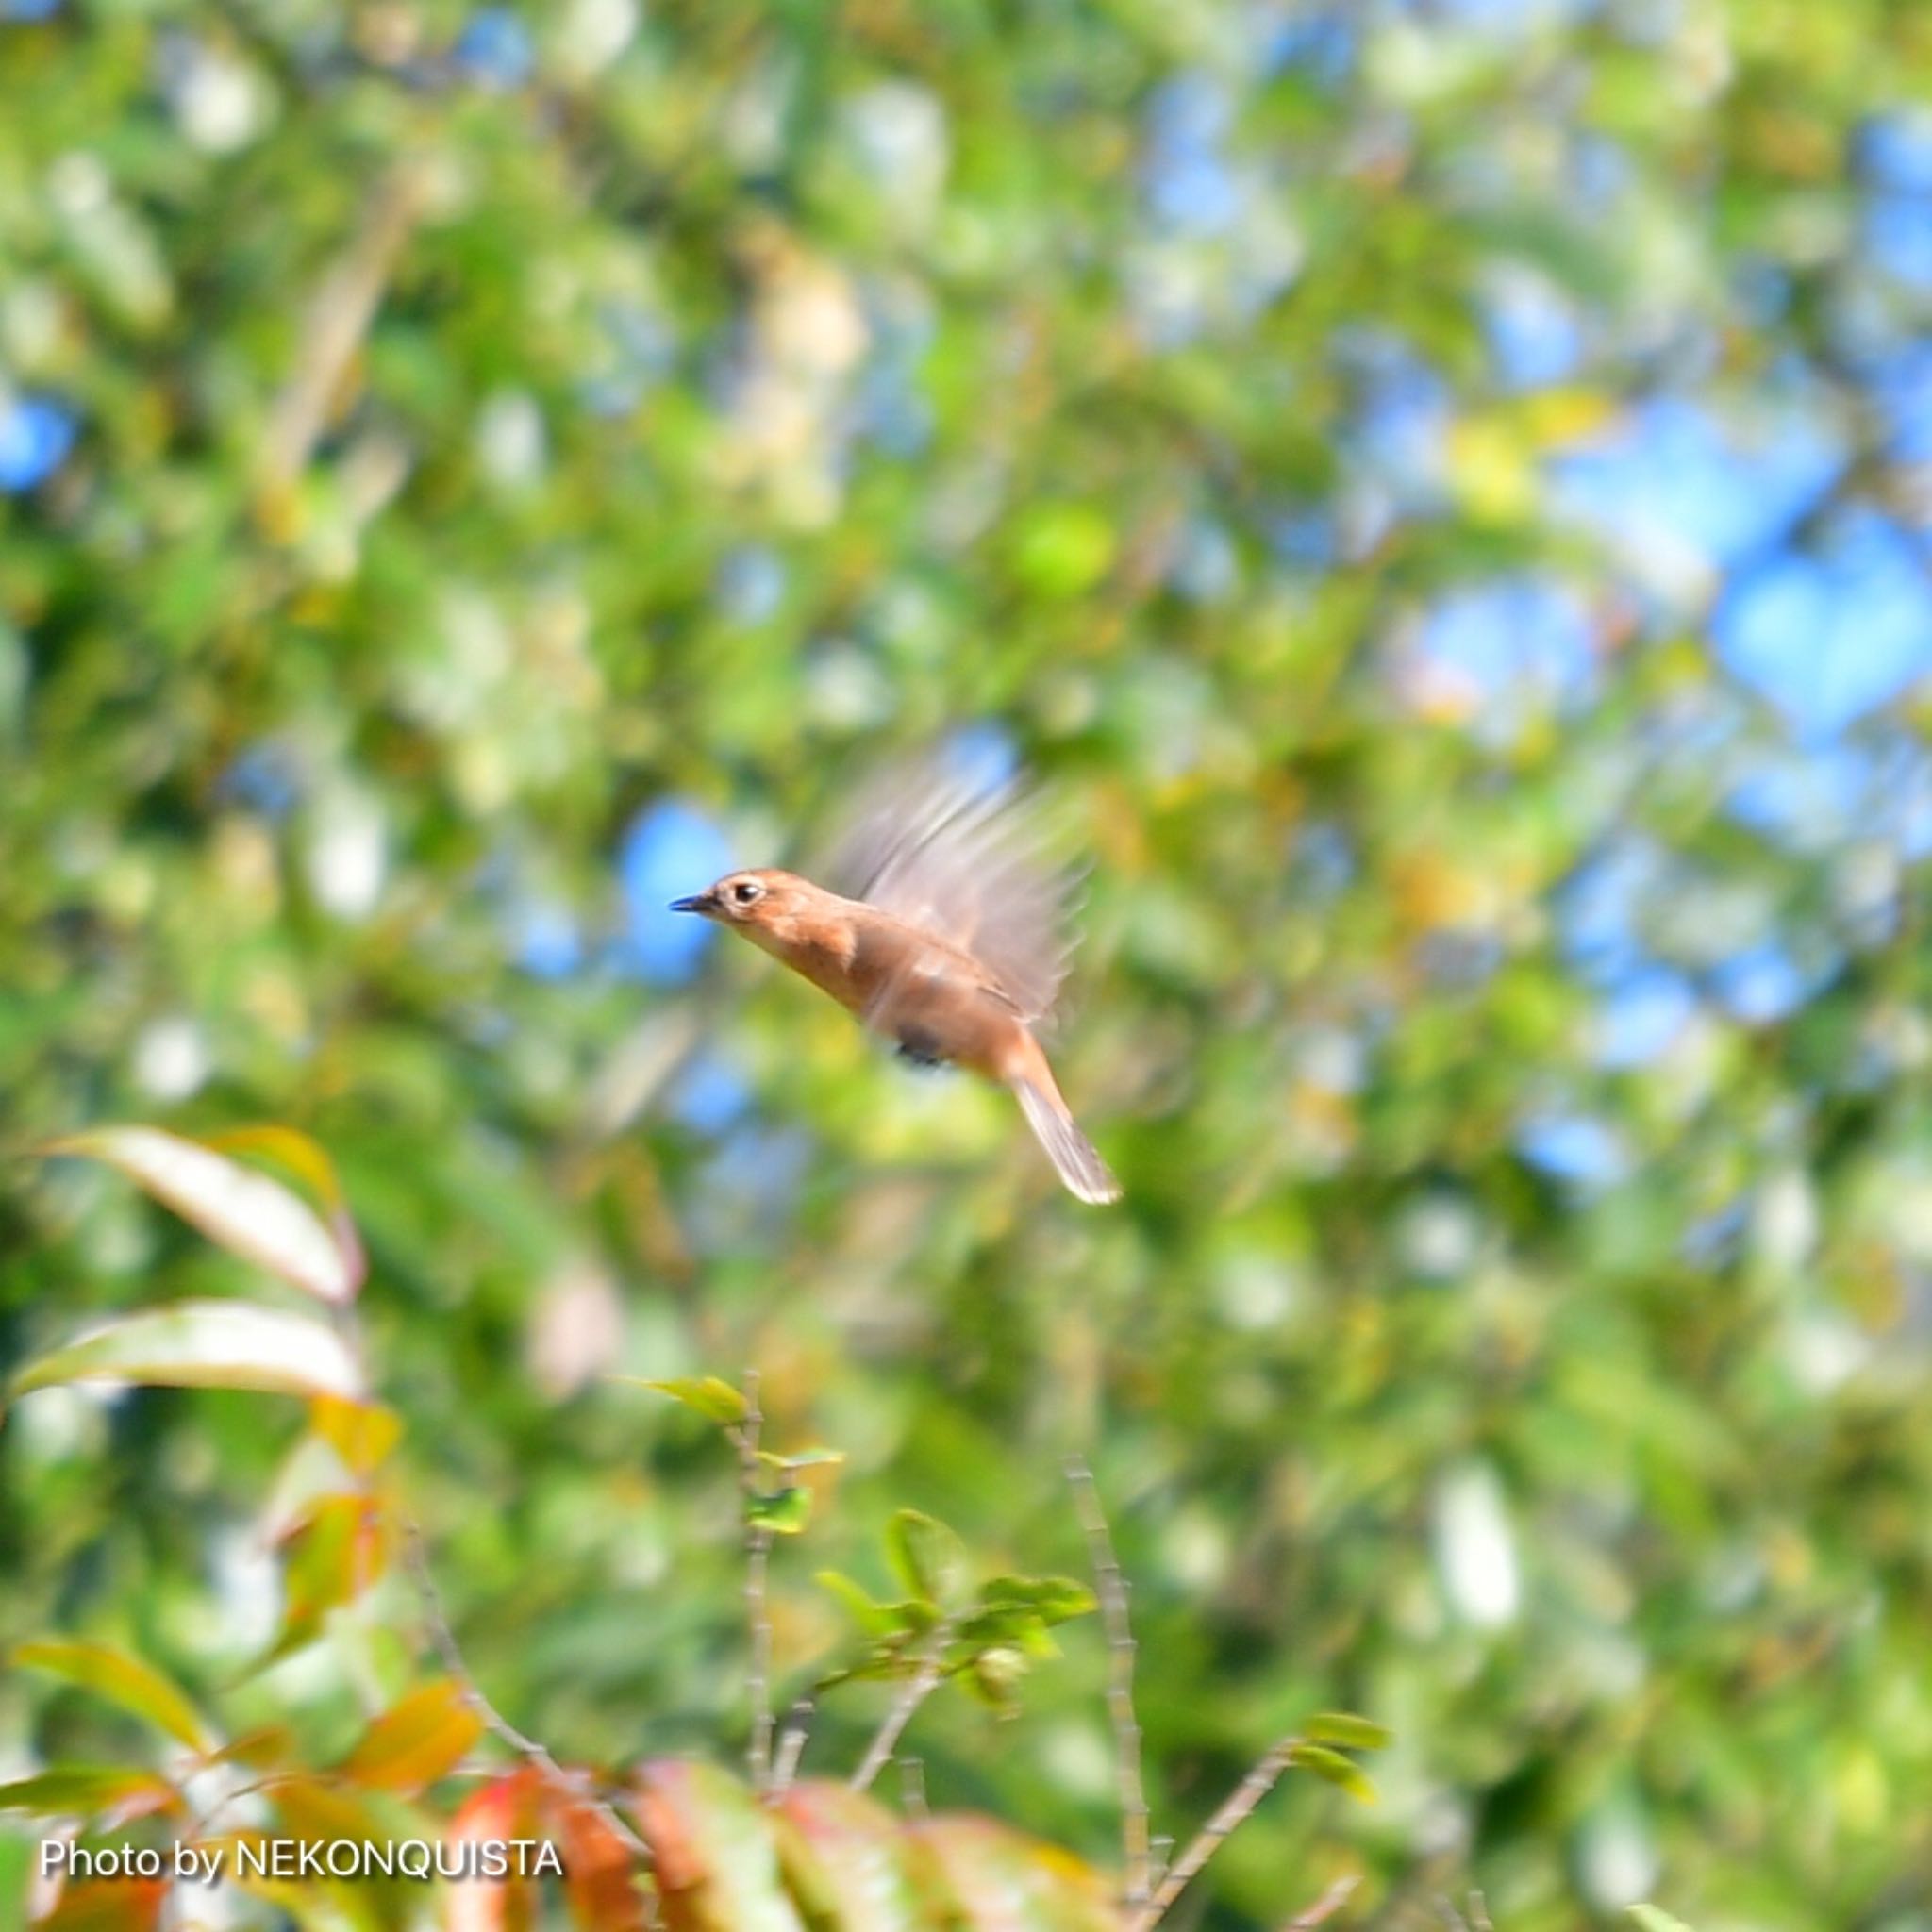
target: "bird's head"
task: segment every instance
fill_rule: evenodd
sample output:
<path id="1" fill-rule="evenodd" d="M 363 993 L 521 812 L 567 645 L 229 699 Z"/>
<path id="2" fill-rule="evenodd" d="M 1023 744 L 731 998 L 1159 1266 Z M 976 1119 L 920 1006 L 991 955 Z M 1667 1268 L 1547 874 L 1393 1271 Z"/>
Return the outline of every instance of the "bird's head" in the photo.
<path id="1" fill-rule="evenodd" d="M 814 890 L 806 880 L 783 870 L 762 869 L 729 874 L 700 893 L 672 901 L 671 910 L 697 914 L 722 924 L 741 928 L 751 937 L 785 928 L 804 911 Z"/>

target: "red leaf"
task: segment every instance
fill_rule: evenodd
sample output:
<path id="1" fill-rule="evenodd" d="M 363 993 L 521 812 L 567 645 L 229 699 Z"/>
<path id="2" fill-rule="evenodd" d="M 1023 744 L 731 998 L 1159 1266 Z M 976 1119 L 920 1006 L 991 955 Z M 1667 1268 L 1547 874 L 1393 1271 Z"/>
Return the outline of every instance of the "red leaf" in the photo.
<path id="1" fill-rule="evenodd" d="M 574 1916 L 586 1932 L 642 1932 L 649 1923 L 644 1897 L 639 1887 L 638 1857 L 593 1806 L 552 1800 L 551 1817 L 561 1839 L 566 1891 Z"/>
<path id="2" fill-rule="evenodd" d="M 152 1932 L 158 1924 L 168 1887 L 165 1879 L 95 1879 L 65 1886 L 52 1910 L 35 1922 L 36 1932 Z"/>
<path id="3" fill-rule="evenodd" d="M 525 1767 L 478 1788 L 460 1804 L 448 1827 L 447 1839 L 451 1844 L 535 1837 L 534 1812 L 541 1779 L 532 1768 Z M 525 1932 L 535 1917 L 536 1889 L 532 1880 L 508 1878 L 455 1881 L 448 1887 L 445 1932 Z"/>
<path id="4" fill-rule="evenodd" d="M 634 1802 L 636 1821 L 653 1854 L 659 1893 L 660 1912 L 667 1932 L 800 1932 L 802 1920 L 783 1887 L 770 1819 L 747 1790 L 720 1769 L 698 1762 L 660 1760 L 642 1767 Z"/>

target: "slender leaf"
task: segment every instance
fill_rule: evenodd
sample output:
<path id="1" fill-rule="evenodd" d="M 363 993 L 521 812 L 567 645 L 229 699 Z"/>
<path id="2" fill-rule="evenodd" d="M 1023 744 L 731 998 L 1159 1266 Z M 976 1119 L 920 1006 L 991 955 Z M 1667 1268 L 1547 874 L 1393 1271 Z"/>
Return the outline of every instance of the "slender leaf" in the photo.
<path id="1" fill-rule="evenodd" d="M 1292 1747 L 1287 1756 L 1290 1765 L 1308 1771 L 1365 1804 L 1376 1803 L 1378 1794 L 1373 1782 L 1357 1763 L 1336 1751 L 1313 1742 L 1301 1742 Z"/>
<path id="2" fill-rule="evenodd" d="M 129 1815 L 128 1807 L 142 1814 L 173 1806 L 179 1797 L 173 1785 L 158 1774 L 139 1767 L 63 1765 L 0 1785 L 0 1811 L 20 1811 L 39 1816 L 87 1819 L 108 1813 Z"/>
<path id="3" fill-rule="evenodd" d="M 308 1204 L 278 1181 L 254 1172 L 214 1149 L 156 1127 L 130 1125 L 95 1129 L 48 1144 L 44 1153 L 96 1158 L 120 1170 L 222 1246 L 297 1287 L 330 1302 L 352 1300 L 360 1280 L 359 1255 L 354 1263 Z"/>
<path id="4" fill-rule="evenodd" d="M 979 1591 L 980 1602 L 990 1609 L 1011 1606 L 1024 1607 L 1047 1624 L 1057 1624 L 1094 1612 L 1097 1601 L 1091 1588 L 1065 1577 L 1028 1578 L 1007 1575 L 991 1579 Z"/>
<path id="5" fill-rule="evenodd" d="M 532 1767 L 525 1766 L 481 1785 L 465 1797 L 450 1821 L 446 1835 L 451 1842 L 505 1840 L 536 1835 L 536 1807 L 541 1792 L 541 1778 Z M 448 1887 L 444 1932 L 526 1932 L 534 1918 L 537 1886 L 530 1878 L 458 1880 Z M 566 1871 L 575 1881 L 574 1860 L 565 1858 Z"/>
<path id="6" fill-rule="evenodd" d="M 1303 1728 L 1312 1742 L 1354 1750 L 1375 1751 L 1388 1748 L 1393 1742 L 1393 1733 L 1386 1726 L 1357 1715 L 1342 1712 L 1324 1712 L 1310 1718 Z"/>
<path id="7" fill-rule="evenodd" d="M 672 1399 L 720 1424 L 741 1423 L 748 1411 L 742 1392 L 719 1377 L 712 1376 L 651 1380 L 622 1376 L 610 1378 L 652 1390 Z"/>
<path id="8" fill-rule="evenodd" d="M 128 1316 L 47 1353 L 15 1374 L 9 1393 L 15 1397 L 40 1388 L 82 1381 L 106 1380 L 171 1386 L 247 1389 L 308 1396 L 332 1395 L 354 1400 L 361 1393 L 360 1371 L 345 1344 L 331 1329 L 310 1319 L 238 1302 L 185 1302 Z"/>
<path id="9" fill-rule="evenodd" d="M 305 1186 L 320 1209 L 357 1289 L 366 1275 L 366 1258 L 335 1165 L 325 1151 L 309 1136 L 276 1123 L 234 1128 L 201 1138 L 201 1143 L 220 1153 L 249 1155 L 278 1166 Z"/>
<path id="10" fill-rule="evenodd" d="M 343 1401 L 333 1397 L 321 1397 L 311 1405 L 311 1423 L 317 1434 L 329 1443 L 353 1475 L 367 1478 L 385 1461 L 401 1437 L 402 1422 L 395 1412 L 377 1404 Z"/>
<path id="11" fill-rule="evenodd" d="M 862 1631 L 872 1635 L 883 1635 L 901 1627 L 893 1607 L 876 1602 L 856 1581 L 841 1573 L 827 1569 L 815 1573 L 815 1581 L 834 1595 Z"/>
<path id="12" fill-rule="evenodd" d="M 417 1791 L 449 1773 L 464 1757 L 483 1731 L 482 1720 L 469 1705 L 460 1687 L 451 1679 L 438 1679 L 418 1689 L 374 1721 L 341 1768 L 341 1776 L 360 1785 L 405 1792 Z"/>
<path id="13" fill-rule="evenodd" d="M 812 1507 L 812 1491 L 801 1487 L 792 1487 L 763 1496 L 754 1496 L 748 1500 L 746 1507 L 747 1520 L 753 1524 L 774 1534 L 791 1535 L 802 1532 L 809 1523 Z"/>
<path id="14" fill-rule="evenodd" d="M 758 1459 L 763 1465 L 776 1472 L 787 1473 L 809 1467 L 839 1465 L 846 1459 L 843 1452 L 821 1446 L 813 1446 L 784 1454 L 764 1450 L 758 1451 Z"/>
<path id="15" fill-rule="evenodd" d="M 381 1511 L 368 1497 L 351 1494 L 321 1497 L 286 1537 L 283 1619 L 275 1642 L 262 1663 L 276 1662 L 322 1635 L 329 1612 L 359 1597 L 384 1571 L 386 1555 Z"/>
<path id="16" fill-rule="evenodd" d="M 958 1535 L 938 1520 L 916 1509 L 901 1509 L 895 1514 L 887 1532 L 888 1555 L 895 1573 L 910 1593 L 932 1603 L 945 1605 L 955 1600 L 963 1587 L 966 1574 L 966 1555 Z"/>
<path id="17" fill-rule="evenodd" d="M 193 1751 L 207 1754 L 218 1743 L 211 1730 L 184 1692 L 148 1663 L 104 1644 L 79 1641 L 39 1641 L 16 1648 L 10 1660 L 17 1666 L 43 1671 L 92 1690 L 142 1717 Z"/>

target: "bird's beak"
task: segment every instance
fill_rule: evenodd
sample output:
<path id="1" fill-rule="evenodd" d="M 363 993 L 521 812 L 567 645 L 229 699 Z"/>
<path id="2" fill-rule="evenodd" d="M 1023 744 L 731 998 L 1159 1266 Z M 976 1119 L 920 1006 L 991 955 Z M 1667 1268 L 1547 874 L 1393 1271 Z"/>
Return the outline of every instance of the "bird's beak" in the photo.
<path id="1" fill-rule="evenodd" d="M 703 893 L 679 898 L 671 902 L 669 908 L 675 912 L 706 915 L 715 910 L 717 906 L 715 891 L 708 891 Z"/>

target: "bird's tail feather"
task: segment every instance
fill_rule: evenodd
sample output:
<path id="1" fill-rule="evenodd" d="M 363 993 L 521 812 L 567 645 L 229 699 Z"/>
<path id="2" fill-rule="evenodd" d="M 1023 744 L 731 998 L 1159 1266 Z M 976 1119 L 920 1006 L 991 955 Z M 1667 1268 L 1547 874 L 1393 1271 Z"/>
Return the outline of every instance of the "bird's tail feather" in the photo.
<path id="1" fill-rule="evenodd" d="M 1029 1124 L 1068 1190 L 1082 1201 L 1101 1205 L 1120 1199 L 1122 1189 L 1101 1157 L 1082 1132 L 1058 1092 L 1030 1077 L 1013 1079 L 1011 1087 Z"/>

